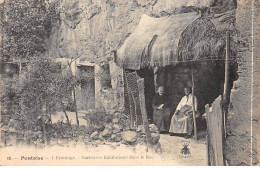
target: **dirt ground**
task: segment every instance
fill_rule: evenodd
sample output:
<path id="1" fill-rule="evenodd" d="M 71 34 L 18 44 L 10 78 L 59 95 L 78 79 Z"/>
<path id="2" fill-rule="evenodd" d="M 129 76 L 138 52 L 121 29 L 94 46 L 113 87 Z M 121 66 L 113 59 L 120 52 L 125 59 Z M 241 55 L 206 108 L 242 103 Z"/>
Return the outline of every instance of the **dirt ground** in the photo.
<path id="1" fill-rule="evenodd" d="M 64 140 L 59 140 L 57 144 L 43 149 L 39 149 L 34 147 L 16 146 L 18 147 L 12 146 L 0 148 L 0 157 L 1 165 L 153 165 L 161 165 L 204 166 L 206 165 L 206 149 L 205 138 L 200 138 L 205 135 L 205 132 L 201 132 L 198 141 L 191 139 L 185 139 L 181 137 L 160 134 L 160 142 L 162 150 L 162 154 L 155 153 L 152 150 L 146 151 L 146 145 L 135 145 L 137 146 L 123 144 L 112 142 L 100 142 L 100 140 L 87 144 L 80 142 L 71 141 L 69 142 L 64 142 Z M 21 160 L 22 155 L 24 157 L 43 157 L 44 161 L 25 160 Z M 184 143 L 189 143 L 188 147 L 190 154 L 184 155 L 181 152 Z M 6 160 L 8 157 L 12 157 L 12 160 Z M 122 159 L 114 159 L 118 157 Z"/>
<path id="2" fill-rule="evenodd" d="M 161 160 L 173 165 L 177 164 L 184 165 L 207 165 L 206 158 L 206 146 L 205 131 L 200 131 L 198 134 L 198 140 L 196 141 L 193 139 L 185 139 L 184 137 L 172 136 L 168 135 L 170 134 L 160 134 L 160 141 L 162 149 L 162 154 L 159 155 L 161 159 Z M 183 147 L 184 142 L 185 143 L 189 143 L 188 147 L 190 151 L 189 155 L 185 156 L 180 153 Z M 108 151 L 112 151 L 116 153 L 121 150 L 123 146 L 121 144 L 120 146 L 116 144 L 110 144 L 112 147 L 112 149 Z M 70 120 L 72 124 L 76 124 L 76 120 L 75 112 L 67 112 Z M 56 114 L 56 115 L 52 117 L 54 123 L 61 119 L 61 117 L 65 115 L 61 112 Z M 80 125 L 86 125 L 86 121 L 83 118 L 84 113 L 79 113 L 79 117 Z M 100 150 L 101 153 L 104 149 L 104 145 L 98 145 L 100 146 L 94 148 L 96 152 Z M 145 153 L 143 152 L 138 152 L 141 153 Z M 105 148 L 107 148 L 106 144 Z"/>
<path id="3" fill-rule="evenodd" d="M 205 138 L 201 138 L 201 136 L 205 137 L 205 132 L 200 132 L 199 138 L 200 139 L 196 141 L 193 139 L 186 139 L 182 137 L 166 135 L 161 135 L 160 143 L 161 143 L 163 153 L 161 155 L 164 160 L 169 161 L 175 161 L 181 164 L 185 165 L 189 165 L 202 166 L 207 165 L 206 154 L 206 142 Z M 185 143 L 189 143 L 188 147 L 190 151 L 190 155 L 186 158 L 180 153 L 183 147 L 184 142 Z"/>
<path id="4" fill-rule="evenodd" d="M 207 165 L 206 158 L 206 148 L 205 131 L 200 131 L 198 134 L 198 139 L 196 142 L 193 138 L 187 139 L 183 138 L 185 137 L 171 136 L 168 134 L 160 134 L 160 141 L 162 152 L 161 154 L 156 153 L 152 150 L 146 151 L 147 150 L 145 145 L 127 145 L 114 142 L 103 142 L 99 140 L 87 144 L 82 142 L 58 140 L 50 147 L 42 149 L 37 149 L 34 147 L 26 147 L 19 145 L 16 147 L 12 146 L 0 148 L 0 161 L 3 161 L 2 165 L 16 164 L 23 165 L 33 165 L 37 162 L 37 165 L 95 165 L 99 164 L 114 165 L 174 165 L 204 166 Z M 43 161 L 29 161 L 19 160 L 20 156 L 42 156 L 46 159 Z M 76 124 L 75 116 L 75 112 L 68 112 L 69 119 L 71 120 L 72 124 Z M 60 113 L 52 117 L 54 123 L 62 119 L 63 114 Z M 114 156 L 124 156 L 128 158 L 126 161 L 109 159 Z M 188 144 L 189 153 L 185 155 L 181 153 L 184 144 Z M 85 126 L 86 122 L 83 118 L 84 113 L 79 113 L 80 124 Z M 6 159 L 8 155 L 16 159 L 15 160 L 7 161 Z M 86 159 L 91 158 L 98 158 L 96 159 Z M 145 159 L 141 159 L 142 155 Z M 109 158 L 105 159 L 105 156 Z"/>

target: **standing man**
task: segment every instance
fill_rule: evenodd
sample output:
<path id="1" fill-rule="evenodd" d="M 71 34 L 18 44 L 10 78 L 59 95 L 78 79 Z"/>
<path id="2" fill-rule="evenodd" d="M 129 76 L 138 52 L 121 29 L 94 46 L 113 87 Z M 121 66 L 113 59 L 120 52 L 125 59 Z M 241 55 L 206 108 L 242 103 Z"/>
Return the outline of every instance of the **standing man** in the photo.
<path id="1" fill-rule="evenodd" d="M 168 99 L 165 95 L 164 87 L 162 86 L 161 85 L 158 89 L 158 94 L 156 94 L 153 100 L 153 107 L 154 111 L 153 116 L 153 121 L 156 126 L 157 126 L 160 133 L 168 133 L 169 129 L 170 121 L 170 107 L 169 103 L 170 103 Z"/>
<path id="2" fill-rule="evenodd" d="M 169 132 L 173 134 L 176 133 L 186 134 L 185 137 L 186 139 L 191 137 L 192 132 L 193 128 L 193 118 L 192 114 L 193 112 L 192 107 L 193 103 L 191 91 L 189 87 L 185 87 L 184 90 L 185 95 L 181 100 L 177 107 L 175 112 L 173 116 L 172 116 L 170 128 Z M 197 110 L 197 99 L 194 95 L 194 108 L 196 112 Z"/>

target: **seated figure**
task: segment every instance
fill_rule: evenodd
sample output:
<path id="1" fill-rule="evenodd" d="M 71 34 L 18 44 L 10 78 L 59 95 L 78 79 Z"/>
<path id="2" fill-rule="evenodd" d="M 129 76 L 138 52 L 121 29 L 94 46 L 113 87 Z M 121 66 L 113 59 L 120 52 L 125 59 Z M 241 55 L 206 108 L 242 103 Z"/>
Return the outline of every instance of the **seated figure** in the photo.
<path id="1" fill-rule="evenodd" d="M 153 120 L 154 124 L 158 127 L 160 133 L 164 133 L 164 134 L 168 133 L 169 129 L 170 121 L 170 112 L 171 114 L 169 103 L 170 103 L 168 99 L 164 93 L 164 87 L 162 86 L 161 85 L 158 89 L 158 94 L 156 94 L 153 100 L 153 110 L 154 108 L 153 116 Z"/>
<path id="2" fill-rule="evenodd" d="M 177 133 L 179 134 L 183 134 L 187 135 L 184 137 L 187 138 L 191 137 L 193 129 L 193 116 L 192 103 L 193 105 L 192 95 L 190 92 L 190 88 L 186 87 L 184 89 L 185 96 L 183 97 L 178 105 L 174 114 L 172 117 L 169 132 L 173 134 Z M 197 99 L 194 95 L 194 108 L 196 112 L 197 110 Z"/>

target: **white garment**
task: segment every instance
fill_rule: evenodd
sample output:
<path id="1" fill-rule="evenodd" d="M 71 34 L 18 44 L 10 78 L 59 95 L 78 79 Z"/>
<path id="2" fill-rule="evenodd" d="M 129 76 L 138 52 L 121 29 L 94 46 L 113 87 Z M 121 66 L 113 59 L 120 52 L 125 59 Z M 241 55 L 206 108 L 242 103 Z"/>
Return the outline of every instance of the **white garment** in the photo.
<path id="1" fill-rule="evenodd" d="M 181 100 L 176 109 L 176 110 L 180 110 L 184 105 L 187 105 L 192 106 L 193 105 L 192 100 L 192 94 L 187 95 L 189 96 L 184 96 Z M 195 95 L 194 97 L 194 108 L 196 112 L 197 110 L 197 99 Z"/>

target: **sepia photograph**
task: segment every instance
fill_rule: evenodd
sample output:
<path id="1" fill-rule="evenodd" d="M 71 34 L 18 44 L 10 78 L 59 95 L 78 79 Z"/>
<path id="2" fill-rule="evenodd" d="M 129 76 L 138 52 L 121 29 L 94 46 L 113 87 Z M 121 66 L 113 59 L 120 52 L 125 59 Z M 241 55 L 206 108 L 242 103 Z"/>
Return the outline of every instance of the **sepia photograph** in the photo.
<path id="1" fill-rule="evenodd" d="M 260 4 L 259 0 L 0 0 L 0 166 L 7 166 L 259 166 L 260 130 L 259 122 L 260 108 L 259 104 L 260 38 L 259 22 Z"/>

